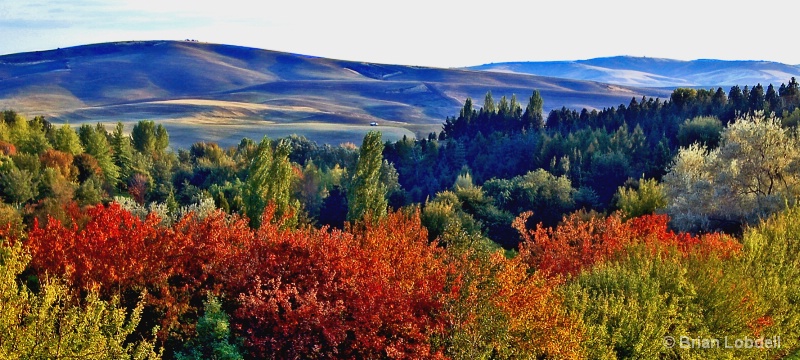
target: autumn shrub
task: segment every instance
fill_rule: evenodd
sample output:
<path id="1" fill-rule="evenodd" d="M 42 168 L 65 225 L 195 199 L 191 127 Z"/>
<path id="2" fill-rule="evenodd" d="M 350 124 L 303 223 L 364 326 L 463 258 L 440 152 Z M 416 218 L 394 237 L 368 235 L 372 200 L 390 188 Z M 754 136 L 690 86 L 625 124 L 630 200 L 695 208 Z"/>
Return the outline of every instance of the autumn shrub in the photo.
<path id="1" fill-rule="evenodd" d="M 634 218 L 644 215 L 656 213 L 656 211 L 665 208 L 667 204 L 667 199 L 662 185 L 658 183 L 655 179 L 648 179 L 640 178 L 634 189 L 622 186 L 618 188 L 615 198 L 616 205 L 623 213 L 624 219 Z"/>
<path id="2" fill-rule="evenodd" d="M 445 345 L 447 355 L 454 359 L 529 359 L 542 358 L 565 359 L 581 359 L 585 357 L 581 344 L 584 339 L 582 322 L 574 316 L 566 313 L 566 308 L 562 305 L 564 300 L 558 292 L 561 281 L 543 276 L 540 272 L 531 273 L 529 267 L 519 258 L 507 259 L 500 250 L 486 256 L 473 252 L 462 252 L 454 255 L 454 261 L 459 270 L 458 276 L 454 281 L 457 290 L 456 297 L 447 304 L 446 311 L 450 321 L 450 329 L 442 340 Z"/>
<path id="3" fill-rule="evenodd" d="M 56 169 L 64 178 L 71 180 L 76 180 L 78 173 L 78 169 L 73 165 L 74 157 L 72 154 L 52 149 L 49 149 L 39 156 L 39 160 L 44 167 Z"/>
<path id="4" fill-rule="evenodd" d="M 735 258 L 704 257 L 693 254 L 687 256 L 669 246 L 656 257 L 644 244 L 628 247 L 625 254 L 615 260 L 599 264 L 582 272 L 567 282 L 561 290 L 568 313 L 580 314 L 586 329 L 586 341 L 582 344 L 591 359 L 640 358 L 644 359 L 665 358 L 705 359 L 712 358 L 741 358 L 760 359 L 775 350 L 727 349 L 723 347 L 708 349 L 687 349 L 680 346 L 681 337 L 697 339 L 729 338 L 732 344 L 735 339 L 758 339 L 765 334 L 756 328 L 770 309 L 752 296 L 759 289 L 746 282 L 735 270 L 738 264 Z M 676 340 L 675 346 L 665 346 L 667 336 Z"/>
<path id="5" fill-rule="evenodd" d="M 445 320 L 441 313 L 446 298 L 445 285 L 451 270 L 444 261 L 443 250 L 434 243 L 429 243 L 425 229 L 421 226 L 418 212 L 408 216 L 399 212 L 391 213 L 384 219 L 348 226 L 344 231 L 321 229 L 284 230 L 272 217 L 274 213 L 268 211 L 257 234 L 258 244 L 239 269 L 244 281 L 244 291 L 238 298 L 240 305 L 232 315 L 232 324 L 245 338 L 245 345 L 252 357 L 261 358 L 440 358 L 442 350 L 431 345 L 431 338 L 445 331 Z"/>
<path id="6" fill-rule="evenodd" d="M 128 339 L 139 323 L 144 303 L 139 301 L 130 312 L 120 305 L 116 297 L 107 302 L 99 298 L 97 292 L 91 291 L 82 299 L 75 298 L 68 282 L 56 277 L 43 279 L 37 292 L 32 291 L 17 281 L 30 259 L 20 242 L 0 245 L 0 359 L 56 359 L 69 358 L 92 359 L 156 359 L 161 357 L 161 353 L 155 351 L 155 344 L 149 339 Z"/>
<path id="7" fill-rule="evenodd" d="M 4 141 L 0 140 L 0 154 L 4 155 L 9 156 L 15 155 L 17 152 L 16 147 L 11 143 Z"/>
<path id="8" fill-rule="evenodd" d="M 722 256 L 729 256 L 738 252 L 741 246 L 736 240 L 729 236 L 718 234 L 695 236 L 685 233 L 675 233 L 668 228 L 669 218 L 665 215 L 647 215 L 624 221 L 621 213 L 614 213 L 606 217 L 595 216 L 583 218 L 579 212 L 566 215 L 558 226 L 549 229 L 539 224 L 533 231 L 526 228 L 525 223 L 530 213 L 522 213 L 513 223 L 523 238 L 520 248 L 520 254 L 532 267 L 550 274 L 561 275 L 575 275 L 597 263 L 612 260 L 630 246 L 642 244 L 655 250 L 672 245 L 685 255 L 694 251 L 718 253 Z"/>
<path id="9" fill-rule="evenodd" d="M 766 336 L 781 336 L 782 355 L 789 354 L 800 350 L 800 220 L 800 206 L 794 206 L 771 217 L 757 226 L 748 229 L 743 236 L 744 256 L 736 271 L 742 272 L 741 279 L 756 290 L 751 297 L 768 305 L 769 315 L 765 322 L 758 324 L 763 326 L 762 333 Z"/>

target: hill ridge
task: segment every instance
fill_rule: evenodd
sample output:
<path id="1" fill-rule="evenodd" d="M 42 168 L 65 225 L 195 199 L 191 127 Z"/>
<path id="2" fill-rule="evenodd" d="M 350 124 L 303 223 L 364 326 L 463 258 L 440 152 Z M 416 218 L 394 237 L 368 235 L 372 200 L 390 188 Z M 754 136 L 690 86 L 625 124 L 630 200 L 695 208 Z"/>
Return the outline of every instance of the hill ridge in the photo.
<path id="1" fill-rule="evenodd" d="M 162 122 L 177 142 L 216 141 L 223 145 L 237 144 L 243 137 L 278 137 L 297 132 L 321 143 L 358 142 L 375 121 L 388 140 L 409 136 L 422 137 L 433 131 L 439 131 L 446 117 L 456 115 L 466 98 L 481 99 L 490 90 L 496 97 L 516 95 L 523 104 L 534 90 L 539 90 L 545 100 L 545 111 L 560 107 L 599 109 L 629 103 L 632 98 L 652 97 L 667 98 L 671 90 L 612 85 L 598 82 L 520 74 L 498 73 L 467 69 L 381 64 L 342 60 L 241 46 L 187 41 L 154 40 L 101 43 L 58 49 L 0 56 L 0 108 L 15 110 L 27 116 L 43 115 L 54 123 L 80 124 L 85 122 L 113 124 L 118 121 L 128 124 L 144 119 Z M 244 109 L 240 103 L 255 104 Z"/>

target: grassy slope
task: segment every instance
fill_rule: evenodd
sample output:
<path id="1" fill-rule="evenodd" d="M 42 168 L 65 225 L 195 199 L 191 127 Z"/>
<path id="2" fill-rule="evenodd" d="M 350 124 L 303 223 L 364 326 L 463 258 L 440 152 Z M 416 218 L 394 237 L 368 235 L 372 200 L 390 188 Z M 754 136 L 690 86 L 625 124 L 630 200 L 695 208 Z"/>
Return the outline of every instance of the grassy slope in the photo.
<path id="1" fill-rule="evenodd" d="M 630 86 L 663 87 L 703 87 L 707 88 L 720 86 L 727 91 L 731 85 L 752 86 L 761 83 L 765 88 L 771 83 L 777 88 L 782 83 L 787 83 L 791 77 L 800 77 L 800 66 L 763 61 L 740 61 L 702 60 L 686 61 L 667 59 L 622 56 L 575 61 L 522 62 L 495 63 L 469 67 L 473 70 L 496 71 L 524 74 L 532 74 L 593 81 Z"/>
<path id="2" fill-rule="evenodd" d="M 598 83 L 512 74 L 351 62 L 233 46 L 190 42 L 152 41 L 99 44 L 48 51 L 0 56 L 0 108 L 13 109 L 29 116 L 42 114 L 55 123 L 113 122 L 120 121 L 132 124 L 144 118 L 163 122 L 170 132 L 175 146 L 183 147 L 197 141 L 216 141 L 223 145 L 233 145 L 245 136 L 257 139 L 265 135 L 275 138 L 297 132 L 321 143 L 359 142 L 365 131 L 382 130 L 387 140 L 404 136 L 421 136 L 440 129 L 445 117 L 456 115 L 467 96 L 481 104 L 486 91 L 491 90 L 497 100 L 504 95 L 516 94 L 523 107 L 534 88 L 542 92 L 546 111 L 564 106 L 572 108 L 601 108 L 626 104 L 634 97 L 649 96 L 667 98 L 670 91 L 614 86 Z M 374 120 L 380 127 L 369 127 Z"/>

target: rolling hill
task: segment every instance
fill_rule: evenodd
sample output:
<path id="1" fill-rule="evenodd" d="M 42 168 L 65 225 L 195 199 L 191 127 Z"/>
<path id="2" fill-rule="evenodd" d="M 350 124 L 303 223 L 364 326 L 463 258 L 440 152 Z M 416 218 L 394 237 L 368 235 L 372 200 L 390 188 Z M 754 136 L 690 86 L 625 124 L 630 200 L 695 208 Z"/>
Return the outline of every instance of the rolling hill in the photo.
<path id="1" fill-rule="evenodd" d="M 619 85 L 663 88 L 690 87 L 714 88 L 722 86 L 726 92 L 731 85 L 752 86 L 760 83 L 765 87 L 769 84 L 776 86 L 787 82 L 793 77 L 800 78 L 800 65 L 788 65 L 780 63 L 764 61 L 739 61 L 705 60 L 684 61 L 667 59 L 623 56 L 574 61 L 528 62 L 511 62 L 487 64 L 467 68 L 473 70 L 546 76 L 600 82 Z"/>
<path id="2" fill-rule="evenodd" d="M 391 65 L 346 61 L 235 46 L 184 41 L 146 41 L 107 43 L 0 56 L 0 109 L 13 109 L 27 116 L 43 115 L 54 123 L 80 124 L 101 122 L 110 126 L 119 121 L 129 125 L 144 119 L 159 121 L 170 131 L 172 145 L 183 147 L 198 141 L 214 141 L 226 146 L 238 143 L 244 137 L 259 139 L 265 135 L 274 138 L 296 133 L 322 143 L 359 142 L 366 130 L 382 130 L 385 139 L 396 139 L 404 136 L 424 136 L 433 131 L 439 131 L 446 116 L 456 116 L 466 97 L 473 97 L 479 105 L 487 91 L 491 91 L 496 99 L 515 94 L 524 106 L 533 90 L 539 90 L 545 101 L 545 113 L 554 108 L 599 109 L 629 103 L 632 98 L 651 97 L 668 98 L 672 90 L 612 85 L 598 82 L 498 72 Z M 378 128 L 369 126 L 371 122 L 378 122 Z"/>

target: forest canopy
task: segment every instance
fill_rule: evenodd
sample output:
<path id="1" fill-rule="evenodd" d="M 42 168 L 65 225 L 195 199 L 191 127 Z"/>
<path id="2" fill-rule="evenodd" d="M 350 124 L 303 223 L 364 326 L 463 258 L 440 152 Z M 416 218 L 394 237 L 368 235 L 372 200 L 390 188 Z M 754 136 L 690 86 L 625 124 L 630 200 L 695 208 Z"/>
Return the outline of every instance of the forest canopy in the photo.
<path id="1" fill-rule="evenodd" d="M 800 88 L 794 77 L 788 84 L 719 89 L 676 89 L 669 99 L 638 99 L 603 110 L 558 109 L 544 115 L 542 96 L 535 89 L 523 104 L 515 96 L 487 93 L 480 108 L 468 97 L 458 115 L 445 119 L 441 131 L 422 138 L 383 142 L 380 132 L 366 133 L 362 144 L 321 145 L 301 137 L 246 139 L 229 149 L 210 142 L 197 142 L 187 149 L 172 149 L 166 128 L 153 121 L 141 121 L 128 130 L 123 124 L 54 125 L 41 116 L 28 119 L 12 110 L 3 111 L 0 123 L 0 286 L 0 315 L 0 355 L 21 354 L 31 357 L 164 358 L 411 358 L 554 358 L 782 358 L 800 350 L 800 228 L 798 214 Z M 725 337 L 758 341 L 761 349 L 665 346 L 666 337 L 695 339 Z"/>

